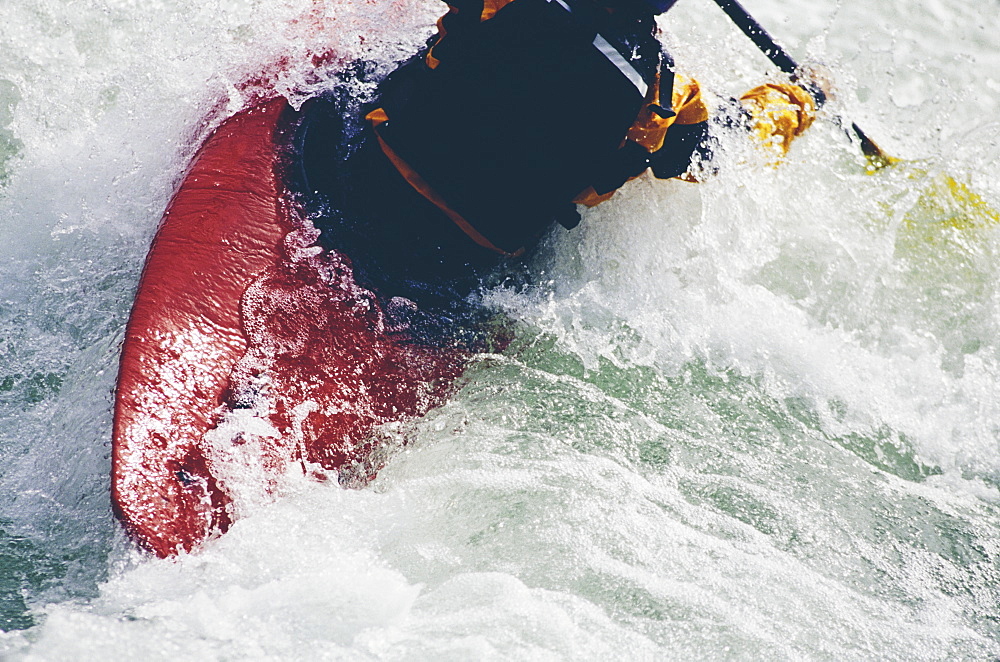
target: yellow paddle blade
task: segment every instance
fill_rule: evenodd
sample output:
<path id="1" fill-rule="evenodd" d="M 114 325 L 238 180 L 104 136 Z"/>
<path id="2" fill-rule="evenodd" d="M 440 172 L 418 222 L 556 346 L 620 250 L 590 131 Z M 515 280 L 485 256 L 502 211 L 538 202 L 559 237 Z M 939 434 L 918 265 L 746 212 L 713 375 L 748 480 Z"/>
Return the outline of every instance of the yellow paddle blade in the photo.
<path id="1" fill-rule="evenodd" d="M 889 155 L 881 151 L 870 153 L 865 153 L 867 161 L 866 170 L 870 175 L 886 167 L 900 163 L 901 159 Z"/>
<path id="2" fill-rule="evenodd" d="M 976 354 L 995 332 L 996 283 L 1000 254 L 1000 212 L 972 189 L 969 180 L 936 170 L 920 170 L 902 162 L 891 169 L 893 178 L 900 175 L 905 192 L 890 205 L 889 221 L 897 223 L 893 238 L 893 253 L 880 282 L 888 288 L 881 304 L 907 328 L 923 330 L 940 345 L 941 368 L 962 371 L 968 356 Z"/>
<path id="3" fill-rule="evenodd" d="M 967 182 L 960 181 L 945 173 L 930 174 L 923 172 L 915 171 L 911 178 L 925 178 L 924 188 L 916 203 L 903 219 L 909 225 L 922 225 L 931 224 L 958 229 L 988 228 L 1000 224 L 1000 213 L 979 195 L 972 190 Z"/>

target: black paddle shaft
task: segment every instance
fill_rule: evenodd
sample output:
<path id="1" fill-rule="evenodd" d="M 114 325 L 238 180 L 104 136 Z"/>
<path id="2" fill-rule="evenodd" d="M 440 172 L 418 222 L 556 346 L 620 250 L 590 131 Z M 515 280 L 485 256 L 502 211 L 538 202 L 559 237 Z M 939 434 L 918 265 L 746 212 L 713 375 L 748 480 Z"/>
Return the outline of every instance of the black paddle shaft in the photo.
<path id="1" fill-rule="evenodd" d="M 791 76 L 793 80 L 797 80 L 799 66 L 791 57 L 746 10 L 737 0 L 714 0 L 717 4 L 755 45 L 780 69 Z M 857 124 L 852 122 L 851 128 L 858 138 L 863 152 L 877 168 L 888 164 L 894 161 L 874 141 L 869 138 Z M 827 97 L 820 88 L 813 84 L 806 83 L 804 87 L 813 97 L 818 105 L 822 105 Z"/>
<path id="2" fill-rule="evenodd" d="M 788 54 L 746 10 L 737 0 L 714 0 L 720 7 L 733 21 L 778 68 L 792 76 L 796 76 L 798 65 Z"/>

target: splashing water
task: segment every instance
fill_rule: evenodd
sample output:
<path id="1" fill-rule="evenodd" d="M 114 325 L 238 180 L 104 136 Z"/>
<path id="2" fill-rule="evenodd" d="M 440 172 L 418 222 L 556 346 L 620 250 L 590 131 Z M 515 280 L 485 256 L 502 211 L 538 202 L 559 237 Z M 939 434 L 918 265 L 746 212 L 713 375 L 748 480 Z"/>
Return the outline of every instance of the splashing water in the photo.
<path id="1" fill-rule="evenodd" d="M 226 0 L 161 4 L 28 0 L 0 7 L 0 329 L 0 454 L 0 651 L 12 659 L 253 658 L 282 659 L 987 659 L 1000 655 L 1000 403 L 1000 229 L 1000 55 L 984 0 L 942 0 L 932 3 L 758 2 L 748 8 L 796 54 L 824 61 L 841 87 L 826 116 L 849 115 L 903 163 L 869 176 L 857 149 L 832 120 L 818 123 L 777 170 L 761 166 L 733 145 L 719 175 L 702 185 L 637 179 L 572 231 L 554 230 L 528 265 L 537 285 L 523 290 L 493 287 L 482 298 L 516 322 L 516 338 L 505 351 L 477 356 L 446 403 L 417 419 L 389 425 L 380 434 L 405 441 L 367 488 L 292 479 L 277 501 L 256 504 L 228 533 L 195 554 L 160 562 L 133 551 L 111 517 L 108 496 L 111 404 L 118 347 L 143 258 L 169 195 L 206 132 L 249 100 L 245 80 L 301 100 L 357 56 L 390 66 L 424 42 L 443 4 Z M 712 4 L 690 0 L 661 20 L 678 64 L 722 97 L 762 81 L 767 64 Z"/>

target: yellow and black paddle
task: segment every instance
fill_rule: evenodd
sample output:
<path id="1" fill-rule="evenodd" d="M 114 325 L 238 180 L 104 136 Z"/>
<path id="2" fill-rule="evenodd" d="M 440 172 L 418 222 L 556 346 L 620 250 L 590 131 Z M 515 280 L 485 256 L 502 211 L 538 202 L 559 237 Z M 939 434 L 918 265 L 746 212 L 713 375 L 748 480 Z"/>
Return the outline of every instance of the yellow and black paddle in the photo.
<path id="1" fill-rule="evenodd" d="M 813 97 L 818 107 L 826 101 L 824 91 L 806 81 L 798 81 L 801 71 L 798 65 L 791 57 L 746 10 L 737 0 L 714 0 L 730 18 L 777 67 L 792 77 L 793 81 L 801 82 L 803 86 Z M 856 123 L 852 122 L 850 128 L 859 140 L 861 149 L 867 160 L 872 171 L 880 169 L 900 161 L 883 151 Z"/>
<path id="2" fill-rule="evenodd" d="M 919 207 L 927 211 L 935 211 L 946 226 L 958 228 L 981 227 L 994 227 L 1000 223 L 1000 213 L 970 188 L 969 184 L 957 180 L 945 173 L 933 174 L 920 167 L 909 167 L 906 174 L 910 178 L 923 181 L 925 188 Z M 747 11 L 737 0 L 714 0 L 747 37 L 780 69 L 801 85 L 812 95 L 818 106 L 822 105 L 826 99 L 823 90 L 806 80 L 800 80 L 801 72 L 798 64 L 792 58 Z M 888 154 L 861 129 L 853 120 L 847 130 L 858 139 L 860 147 L 868 163 L 868 172 L 873 173 L 902 160 Z"/>

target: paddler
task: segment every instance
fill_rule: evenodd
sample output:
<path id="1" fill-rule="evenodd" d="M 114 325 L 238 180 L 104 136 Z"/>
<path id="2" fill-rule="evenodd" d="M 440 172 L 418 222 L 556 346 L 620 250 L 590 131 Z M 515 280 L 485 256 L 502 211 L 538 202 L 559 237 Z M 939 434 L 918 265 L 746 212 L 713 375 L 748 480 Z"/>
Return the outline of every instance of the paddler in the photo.
<path id="1" fill-rule="evenodd" d="M 657 37 L 656 16 L 668 10 L 676 0 L 452 0 L 427 50 L 406 62 L 380 84 L 376 102 L 360 116 L 345 95 L 316 100 L 306 111 L 300 136 L 305 190 L 325 200 L 321 215 L 322 242 L 349 255 L 360 281 L 376 290 L 385 301 L 412 301 L 436 311 L 462 311 L 466 297 L 497 263 L 521 256 L 555 223 L 571 229 L 579 222 L 578 204 L 588 208 L 607 200 L 627 181 L 649 170 L 657 177 L 697 180 L 712 153 L 710 121 L 740 126 L 764 147 L 780 157 L 814 120 L 815 103 L 800 85 L 773 82 L 750 90 L 711 120 L 697 82 L 679 73 Z"/>

